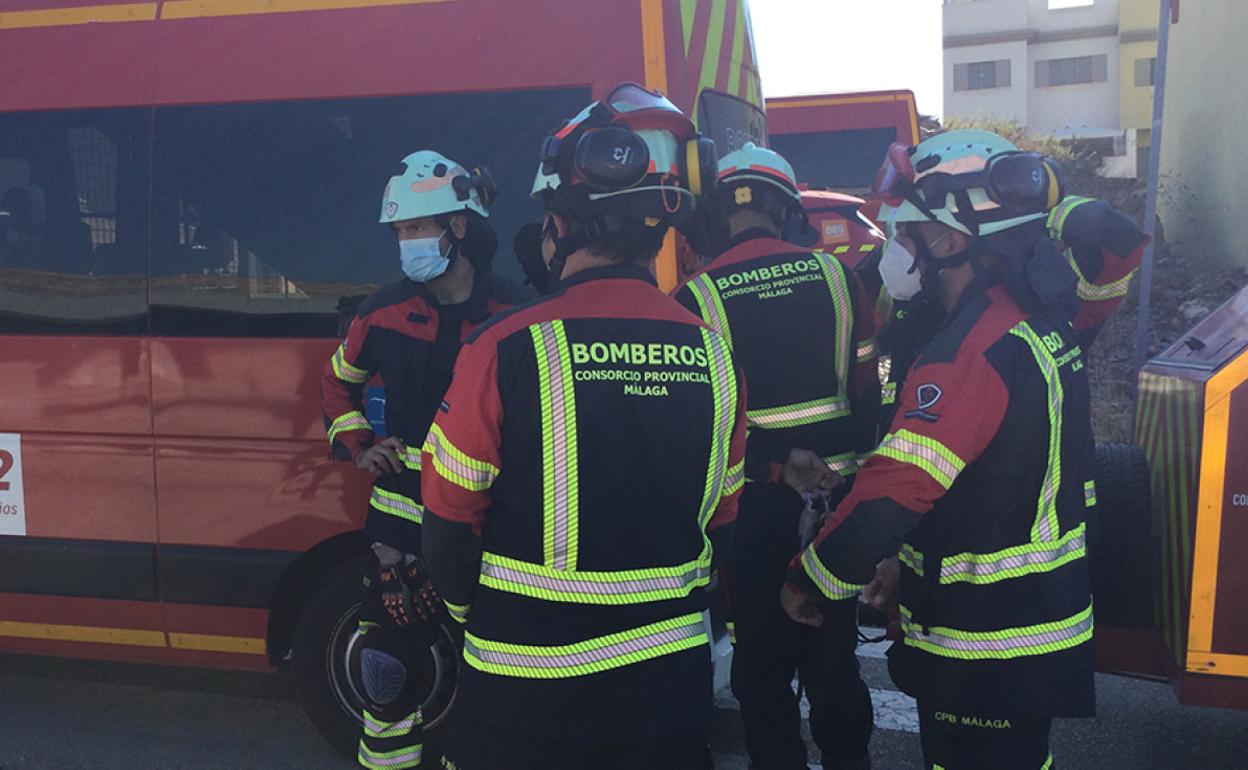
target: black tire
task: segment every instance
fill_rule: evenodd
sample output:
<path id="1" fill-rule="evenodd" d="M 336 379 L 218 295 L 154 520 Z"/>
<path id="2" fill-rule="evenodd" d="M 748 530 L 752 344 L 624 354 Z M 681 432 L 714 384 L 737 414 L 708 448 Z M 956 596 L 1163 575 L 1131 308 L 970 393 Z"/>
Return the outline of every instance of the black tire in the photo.
<path id="1" fill-rule="evenodd" d="M 1094 521 L 1090 522 L 1089 562 L 1098 624 L 1132 628 L 1152 628 L 1155 624 L 1155 600 L 1158 577 L 1159 534 L 1155 530 L 1150 506 L 1151 484 L 1148 463 L 1142 449 L 1134 445 L 1118 443 L 1097 444 L 1095 473 L 1097 504 Z"/>
<path id="2" fill-rule="evenodd" d="M 302 603 L 293 634 L 290 670 L 300 699 L 311 722 L 334 749 L 348 757 L 356 757 L 361 730 L 364 700 L 348 663 L 353 643 L 358 639 L 356 615 L 361 602 L 361 577 L 372 562 L 368 554 L 363 554 L 336 567 L 322 578 Z M 436 767 L 443 733 L 454 698 L 459 647 L 449 628 L 441 627 L 440 641 L 430 651 L 428 663 L 437 673 L 429 675 L 426 680 L 434 683 L 425 702 L 426 754 L 432 759 L 421 766 Z"/>

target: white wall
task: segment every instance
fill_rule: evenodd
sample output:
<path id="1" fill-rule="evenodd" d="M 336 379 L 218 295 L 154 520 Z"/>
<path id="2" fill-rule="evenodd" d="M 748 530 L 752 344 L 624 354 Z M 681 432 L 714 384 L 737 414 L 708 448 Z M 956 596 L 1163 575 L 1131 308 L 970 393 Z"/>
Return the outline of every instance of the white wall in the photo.
<path id="1" fill-rule="evenodd" d="M 1023 125 L 1028 124 L 1028 90 L 1031 80 L 1026 42 L 1020 42 L 952 48 L 944 51 L 945 118 L 995 118 L 1012 119 Z M 997 60 L 1011 60 L 1011 87 L 961 91 L 954 91 L 953 67 L 957 64 Z"/>
<path id="2" fill-rule="evenodd" d="M 1054 32 L 1064 30 L 1106 26 L 1117 26 L 1119 18 L 1118 0 L 1095 0 L 1094 5 L 1051 10 L 1048 9 L 1048 0 L 1027 0 L 1029 7 L 1028 15 L 1030 26 L 1042 33 Z"/>
<path id="3" fill-rule="evenodd" d="M 1066 129 L 1090 128 L 1102 130 L 1118 128 L 1119 96 L 1118 82 L 1119 72 L 1118 41 L 1116 37 L 1101 38 L 1034 44 L 1028 47 L 1027 82 L 1030 90 L 1028 129 L 1034 135 L 1046 135 Z M 1105 82 L 1035 88 L 1035 67 L 1037 61 L 1104 54 L 1107 58 L 1107 78 Z"/>

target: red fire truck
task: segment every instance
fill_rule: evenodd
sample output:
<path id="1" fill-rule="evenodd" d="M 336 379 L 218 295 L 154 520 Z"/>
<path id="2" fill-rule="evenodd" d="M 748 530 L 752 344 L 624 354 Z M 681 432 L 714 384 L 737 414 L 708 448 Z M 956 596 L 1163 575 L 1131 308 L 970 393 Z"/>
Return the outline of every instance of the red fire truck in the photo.
<path id="1" fill-rule="evenodd" d="M 289 665 L 318 727 L 341 744 L 354 741 L 359 699 L 345 663 L 365 543 L 359 533 L 371 480 L 346 463 L 331 462 L 319 410 L 319 372 L 338 342 L 340 303 L 399 277 L 392 233 L 376 223 L 378 195 L 396 160 L 422 146 L 492 169 L 503 194 L 491 218 L 503 242 L 540 212 L 527 196 L 545 132 L 620 81 L 636 81 L 669 94 L 727 152 L 747 140 L 765 141 L 765 119 L 746 2 L 443 0 L 7 0 L 0 20 L 0 141 L 0 640 L 0 651 L 251 669 Z M 666 249 L 657 271 L 667 287 L 678 279 L 674 247 Z M 506 255 L 496 260 L 499 273 L 519 277 Z"/>

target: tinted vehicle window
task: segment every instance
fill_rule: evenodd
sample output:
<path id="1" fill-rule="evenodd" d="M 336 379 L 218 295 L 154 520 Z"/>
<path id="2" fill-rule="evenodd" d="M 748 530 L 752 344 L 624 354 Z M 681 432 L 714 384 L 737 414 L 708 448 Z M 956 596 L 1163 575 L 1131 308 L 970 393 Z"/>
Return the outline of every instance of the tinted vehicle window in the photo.
<path id="1" fill-rule="evenodd" d="M 148 257 L 146 245 L 150 109 L 0 114 L 0 333 L 140 334 L 146 331 Z"/>
<path id="2" fill-rule="evenodd" d="M 540 208 L 528 197 L 543 137 L 559 121 L 578 112 L 591 97 L 587 88 L 517 92 L 166 108 L 156 109 L 152 213 L 152 331 L 164 335 L 290 337 L 334 336 L 337 332 L 339 298 L 359 296 L 401 278 L 396 240 L 390 227 L 378 223 L 382 190 L 401 158 L 418 149 L 434 149 L 463 164 L 488 166 L 501 190 L 489 217 L 501 244 L 493 267 L 503 282 L 518 283 L 521 273 L 509 246 L 520 225 L 541 218 Z"/>
<path id="3" fill-rule="evenodd" d="M 889 147 L 896 139 L 896 128 L 864 129 L 814 133 L 776 134 L 771 136 L 771 148 L 785 157 L 793 166 L 799 181 L 816 188 L 860 191 L 869 188 Z"/>
<path id="4" fill-rule="evenodd" d="M 701 132 L 715 141 L 717 149 L 721 157 L 740 148 L 747 142 L 752 142 L 759 146 L 767 146 L 766 121 L 765 114 L 751 103 L 730 95 L 704 89 L 698 101 L 698 125 Z"/>

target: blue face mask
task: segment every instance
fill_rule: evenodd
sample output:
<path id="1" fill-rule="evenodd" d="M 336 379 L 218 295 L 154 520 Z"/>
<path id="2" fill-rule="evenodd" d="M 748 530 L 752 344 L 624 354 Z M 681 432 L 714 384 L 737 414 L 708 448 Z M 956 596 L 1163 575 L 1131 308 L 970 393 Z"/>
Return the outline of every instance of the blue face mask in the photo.
<path id="1" fill-rule="evenodd" d="M 405 240 L 399 241 L 402 272 L 413 282 L 423 283 L 439 277 L 448 269 L 450 261 L 448 257 L 441 255 L 441 236 L 437 237 Z"/>

